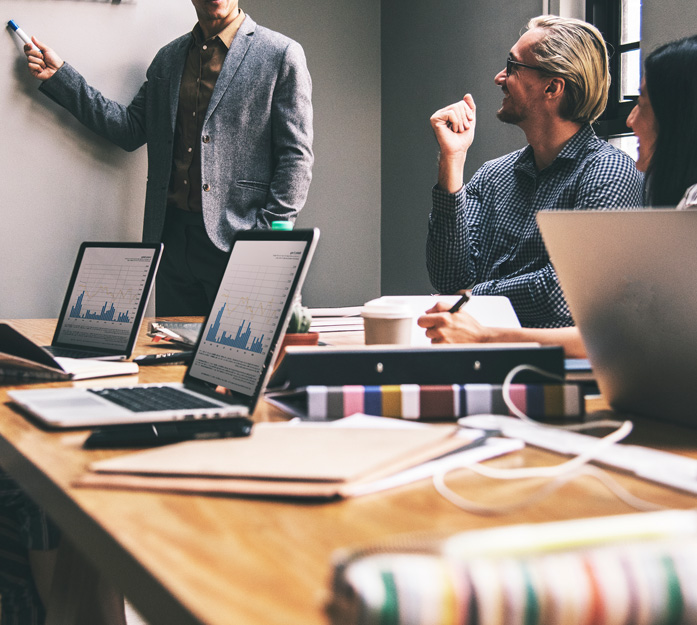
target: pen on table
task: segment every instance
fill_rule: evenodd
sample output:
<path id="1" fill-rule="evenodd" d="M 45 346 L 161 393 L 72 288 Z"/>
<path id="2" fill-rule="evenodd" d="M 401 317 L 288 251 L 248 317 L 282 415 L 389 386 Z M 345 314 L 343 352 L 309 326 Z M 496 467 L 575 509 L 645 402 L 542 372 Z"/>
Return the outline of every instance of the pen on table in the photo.
<path id="1" fill-rule="evenodd" d="M 465 293 L 448 311 L 450 313 L 456 313 L 462 306 L 468 302 L 470 298 L 469 294 Z"/>
<path id="2" fill-rule="evenodd" d="M 189 362 L 193 355 L 193 351 L 178 351 L 174 352 L 170 352 L 137 356 L 133 360 L 136 364 L 145 366 L 150 365 L 173 364 L 185 364 Z"/>
<path id="3" fill-rule="evenodd" d="M 157 446 L 192 440 L 217 439 L 248 436 L 251 432 L 253 424 L 251 420 L 245 417 L 226 418 L 189 421 L 119 425 L 94 430 L 90 436 L 84 441 L 83 447 L 87 449 L 141 447 L 148 447 Z"/>

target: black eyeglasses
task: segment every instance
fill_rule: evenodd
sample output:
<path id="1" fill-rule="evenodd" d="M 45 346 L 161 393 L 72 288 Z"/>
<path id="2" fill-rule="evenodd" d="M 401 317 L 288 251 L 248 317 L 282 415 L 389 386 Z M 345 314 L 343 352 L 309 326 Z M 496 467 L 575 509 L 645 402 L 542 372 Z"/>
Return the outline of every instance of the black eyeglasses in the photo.
<path id="1" fill-rule="evenodd" d="M 507 78 L 513 71 L 515 67 L 523 67 L 540 71 L 545 71 L 543 67 L 530 65 L 520 62 L 516 61 L 508 57 L 506 63 L 506 74 Z"/>

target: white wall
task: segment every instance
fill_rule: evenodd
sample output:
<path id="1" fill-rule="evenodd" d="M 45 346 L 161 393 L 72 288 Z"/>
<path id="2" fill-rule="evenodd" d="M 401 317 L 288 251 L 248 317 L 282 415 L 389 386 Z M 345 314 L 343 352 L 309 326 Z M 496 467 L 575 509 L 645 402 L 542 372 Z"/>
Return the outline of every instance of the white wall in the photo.
<path id="1" fill-rule="evenodd" d="M 38 83 L 28 73 L 20 41 L 6 29 L 0 35 L 0 112 L 4 125 L 0 154 L 2 173 L 2 227 L 0 231 L 0 317 L 56 317 L 80 240 L 140 240 L 146 174 L 145 148 L 130 155 L 81 128 L 69 115 L 37 91 Z M 0 0 L 1 20 L 13 19 L 26 31 L 53 47 L 65 60 L 73 63 L 109 97 L 129 101 L 141 84 L 147 62 L 162 43 L 193 26 L 191 10 L 158 11 L 154 0 L 120 6 L 95 2 L 25 1 Z"/>
<path id="2" fill-rule="evenodd" d="M 0 198 L 0 317 L 56 317 L 79 243 L 84 240 L 140 240 L 146 176 L 145 147 L 129 155 L 83 128 L 70 116 L 37 90 L 38 84 L 28 73 L 24 56 L 17 38 L 6 28 L 0 35 L 0 114 L 3 126 L 0 156 L 2 191 Z M 358 303 L 379 295 L 380 92 L 379 7 L 369 0 L 344 3 L 304 0 L 281 4 L 274 0 L 249 0 L 240 6 L 258 22 L 297 39 L 305 48 L 314 85 L 316 165 L 308 202 L 298 222 L 299 226 L 319 226 L 323 233 L 303 294 L 305 303 L 316 306 Z M 148 63 L 161 46 L 192 28 L 197 18 L 189 0 L 132 0 L 118 4 L 95 0 L 0 0 L 0 16 L 4 25 L 10 18 L 53 48 L 107 96 L 127 104 L 142 83 Z"/>

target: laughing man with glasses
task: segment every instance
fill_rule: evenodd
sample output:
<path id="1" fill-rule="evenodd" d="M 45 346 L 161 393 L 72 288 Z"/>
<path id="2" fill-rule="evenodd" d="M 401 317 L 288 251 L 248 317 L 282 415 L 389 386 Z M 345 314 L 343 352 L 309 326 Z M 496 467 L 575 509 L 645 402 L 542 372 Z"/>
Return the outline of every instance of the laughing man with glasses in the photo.
<path id="1" fill-rule="evenodd" d="M 467 153 L 475 137 L 476 107 L 471 95 L 434 113 L 430 121 L 440 148 L 438 183 L 433 189 L 427 248 L 427 265 L 432 285 L 443 294 L 471 288 L 474 295 L 504 295 L 511 300 L 523 327 L 563 327 L 574 325 L 534 218 L 539 210 L 636 207 L 641 205 L 643 180 L 630 157 L 596 137 L 591 125 L 602 114 L 607 102 L 609 82 L 608 55 L 604 40 L 595 27 L 582 21 L 552 16 L 533 18 L 522 36 L 511 49 L 505 68 L 494 77 L 504 96 L 497 116 L 501 121 L 521 127 L 529 146 L 484 164 L 464 186 L 463 171 Z M 457 315 L 446 315 L 438 307 L 419 321 L 434 342 L 446 341 L 442 329 Z"/>

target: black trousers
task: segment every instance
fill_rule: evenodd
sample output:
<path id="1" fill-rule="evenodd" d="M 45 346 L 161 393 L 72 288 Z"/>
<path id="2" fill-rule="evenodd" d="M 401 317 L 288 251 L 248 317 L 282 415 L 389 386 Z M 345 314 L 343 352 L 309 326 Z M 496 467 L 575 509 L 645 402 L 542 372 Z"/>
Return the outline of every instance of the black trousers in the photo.
<path id="1" fill-rule="evenodd" d="M 163 235 L 164 250 L 156 280 L 156 313 L 157 317 L 176 316 L 205 316 L 209 314 L 226 266 L 229 254 L 218 249 L 210 240 L 205 230 L 202 214 L 168 208 Z"/>

